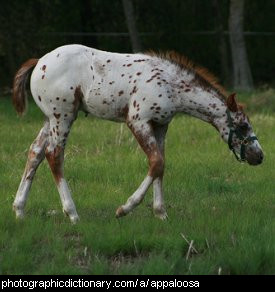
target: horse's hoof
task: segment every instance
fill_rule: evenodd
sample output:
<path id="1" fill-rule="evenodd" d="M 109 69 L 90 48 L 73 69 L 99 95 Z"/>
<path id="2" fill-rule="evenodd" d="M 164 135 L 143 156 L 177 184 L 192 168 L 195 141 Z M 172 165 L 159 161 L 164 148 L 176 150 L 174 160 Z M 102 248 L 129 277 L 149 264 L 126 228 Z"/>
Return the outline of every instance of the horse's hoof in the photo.
<path id="1" fill-rule="evenodd" d="M 155 209 L 155 217 L 158 218 L 163 221 L 168 220 L 168 216 L 166 212 L 167 211 L 156 211 Z"/>
<path id="2" fill-rule="evenodd" d="M 71 223 L 74 224 L 79 223 L 77 222 L 81 220 L 80 219 L 78 215 L 74 216 L 76 215 L 72 216 L 69 216 Z"/>
<path id="3" fill-rule="evenodd" d="M 69 214 L 66 210 L 63 209 L 63 213 L 67 216 L 68 216 L 72 224 L 75 224 L 80 220 L 78 215 L 77 213 L 73 214 Z"/>
<path id="4" fill-rule="evenodd" d="M 122 206 L 120 206 L 116 211 L 116 218 L 119 218 L 126 215 L 128 213 L 125 213 Z"/>
<path id="5" fill-rule="evenodd" d="M 24 218 L 24 214 L 23 211 L 16 211 L 16 219 L 21 220 L 25 219 Z"/>
<path id="6" fill-rule="evenodd" d="M 22 220 L 24 217 L 24 211 L 20 209 L 18 209 L 14 204 L 13 207 L 13 211 L 14 211 L 16 215 L 16 219 Z"/>

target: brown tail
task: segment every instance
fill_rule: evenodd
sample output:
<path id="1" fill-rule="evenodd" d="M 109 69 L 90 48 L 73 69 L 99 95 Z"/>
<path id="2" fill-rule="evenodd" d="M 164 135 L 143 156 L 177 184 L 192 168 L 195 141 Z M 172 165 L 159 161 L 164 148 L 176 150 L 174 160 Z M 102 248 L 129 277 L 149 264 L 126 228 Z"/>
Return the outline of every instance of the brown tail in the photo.
<path id="1" fill-rule="evenodd" d="M 14 78 L 13 89 L 13 94 L 12 98 L 13 104 L 18 114 L 21 115 L 25 112 L 27 102 L 25 88 L 26 83 L 27 79 L 31 72 L 38 62 L 39 59 L 30 59 L 22 65 L 20 69 L 17 72 Z"/>

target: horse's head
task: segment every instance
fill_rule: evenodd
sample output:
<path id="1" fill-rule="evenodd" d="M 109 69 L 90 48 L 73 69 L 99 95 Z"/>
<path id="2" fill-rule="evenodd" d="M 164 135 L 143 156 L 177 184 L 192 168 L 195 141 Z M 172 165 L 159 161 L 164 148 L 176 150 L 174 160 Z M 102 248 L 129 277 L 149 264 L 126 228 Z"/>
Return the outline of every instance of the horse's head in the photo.
<path id="1" fill-rule="evenodd" d="M 251 165 L 257 165 L 262 163 L 264 155 L 260 145 L 256 136 L 254 133 L 251 125 L 249 119 L 243 111 L 242 106 L 238 105 L 235 98 L 235 94 L 231 94 L 227 99 L 226 103 L 227 107 L 223 125 L 220 130 L 222 138 L 227 142 L 229 147 L 233 152 L 236 157 L 238 161 L 247 161 Z"/>

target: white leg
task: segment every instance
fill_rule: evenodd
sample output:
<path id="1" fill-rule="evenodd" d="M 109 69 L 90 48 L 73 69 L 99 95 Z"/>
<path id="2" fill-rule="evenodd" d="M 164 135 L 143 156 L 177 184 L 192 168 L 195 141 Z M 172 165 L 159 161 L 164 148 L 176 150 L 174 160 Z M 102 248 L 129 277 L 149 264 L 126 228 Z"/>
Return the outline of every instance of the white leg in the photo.
<path id="1" fill-rule="evenodd" d="M 146 177 L 139 187 L 134 193 L 131 197 L 129 197 L 125 205 L 122 206 L 117 209 L 116 213 L 116 217 L 120 217 L 125 215 L 129 213 L 131 211 L 138 205 L 142 202 L 148 189 L 152 183 L 153 181 L 153 177 L 149 176 L 146 176 Z"/>
<path id="2" fill-rule="evenodd" d="M 72 223 L 76 223 L 79 219 L 79 217 L 77 213 L 76 208 L 71 195 L 71 192 L 65 179 L 63 178 L 62 178 L 57 185 L 57 186 L 60 196 L 63 209 L 63 211 L 70 219 Z"/>
<path id="3" fill-rule="evenodd" d="M 162 184 L 162 178 L 159 177 L 155 179 L 153 183 L 153 193 L 154 197 L 153 206 L 154 212 L 156 217 L 161 218 L 159 219 L 164 220 L 168 218 L 168 216 L 165 210 L 164 205 L 163 195 Z"/>
<path id="4" fill-rule="evenodd" d="M 155 216 L 161 219 L 162 220 L 164 220 L 168 218 L 168 216 L 165 210 L 164 203 L 162 181 L 163 183 L 163 176 L 160 176 L 155 179 L 153 183 L 153 207 Z M 168 126 L 169 125 L 165 125 L 161 126 L 157 126 L 153 127 L 158 147 L 164 159 L 165 153 L 165 137 L 167 132 Z"/>
<path id="5" fill-rule="evenodd" d="M 20 183 L 15 199 L 13 203 L 13 208 L 16 214 L 16 218 L 24 218 L 24 209 L 32 183 L 32 181 L 38 167 L 45 157 L 45 148 L 48 140 L 48 135 L 49 125 L 48 121 L 47 121 L 32 144 L 29 151 L 28 158 L 26 165 L 25 170 Z"/>

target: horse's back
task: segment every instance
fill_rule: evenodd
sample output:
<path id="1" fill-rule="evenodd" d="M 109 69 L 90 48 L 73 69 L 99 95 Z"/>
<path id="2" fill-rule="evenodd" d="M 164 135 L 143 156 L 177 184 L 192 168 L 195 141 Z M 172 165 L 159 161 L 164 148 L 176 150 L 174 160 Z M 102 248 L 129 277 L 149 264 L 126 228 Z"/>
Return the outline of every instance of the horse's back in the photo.
<path id="1" fill-rule="evenodd" d="M 153 120 L 166 123 L 170 119 L 170 115 L 169 111 L 173 106 L 171 102 L 167 97 L 167 82 L 164 78 L 165 71 L 160 69 L 161 65 L 158 60 L 147 55 L 141 54 L 121 54 L 102 51 L 80 45 L 69 45 L 58 48 L 42 57 L 39 61 L 33 72 L 31 79 L 31 88 L 34 99 L 45 115 L 49 117 L 55 115 L 56 111 L 65 113 L 72 111 L 72 105 L 78 104 L 77 98 L 81 97 L 82 108 L 87 112 L 100 118 L 117 121 L 125 121 L 127 116 L 139 120 Z"/>

